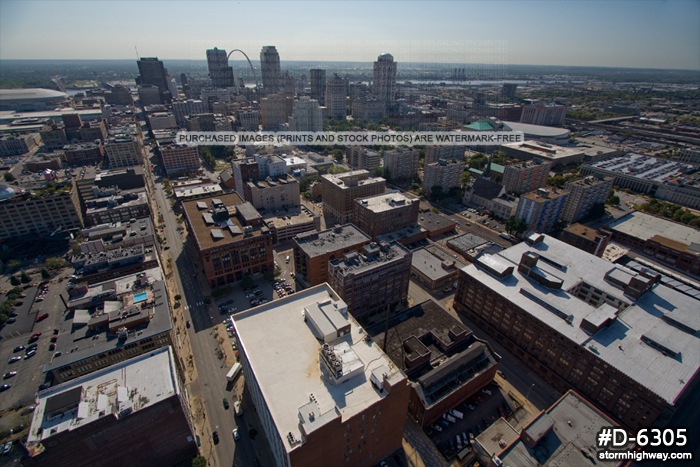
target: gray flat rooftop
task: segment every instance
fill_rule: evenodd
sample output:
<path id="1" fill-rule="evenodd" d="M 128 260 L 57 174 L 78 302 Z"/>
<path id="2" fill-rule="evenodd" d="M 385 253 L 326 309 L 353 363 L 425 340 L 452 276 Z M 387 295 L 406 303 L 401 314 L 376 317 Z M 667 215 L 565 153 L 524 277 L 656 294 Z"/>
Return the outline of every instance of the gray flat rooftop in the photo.
<path id="1" fill-rule="evenodd" d="M 652 180 L 658 182 L 663 182 L 671 178 L 678 177 L 689 171 L 696 171 L 691 165 L 671 160 L 661 159 L 645 155 L 631 153 L 620 156 L 610 158 L 592 163 L 589 166 L 612 172 L 647 180 Z"/>
<path id="2" fill-rule="evenodd" d="M 107 416 L 112 417 L 135 412 L 155 404 L 179 393 L 174 355 L 171 347 L 167 346 L 138 356 L 39 392 L 29 432 L 28 443 L 40 442 L 50 437 L 63 432 L 77 429 Z"/>
<path id="3" fill-rule="evenodd" d="M 131 291 L 131 285 L 137 281 L 136 274 L 125 276 L 115 280 L 95 285 L 87 292 L 92 295 L 111 289 L 115 290 L 119 302 L 126 306 L 133 304 L 133 295 L 138 293 L 149 292 L 153 300 L 153 306 L 149 309 L 150 320 L 147 324 L 130 330 L 127 340 L 120 343 L 116 336 L 105 332 L 95 334 L 89 333 L 88 326 L 74 326 L 75 319 L 66 321 L 62 326 L 57 344 L 57 351 L 61 351 L 62 355 L 55 357 L 43 367 L 43 371 L 47 372 L 115 348 L 119 345 L 141 340 L 157 335 L 168 332 L 172 327 L 164 282 L 159 268 L 154 268 L 143 272 L 147 275 L 150 284 L 148 288 Z M 77 317 L 81 314 L 76 310 L 73 315 Z"/>
<path id="4" fill-rule="evenodd" d="M 345 420 L 359 413 L 387 395 L 376 390 L 370 382 L 370 378 L 379 370 L 387 373 L 391 385 L 407 378 L 377 346 L 365 342 L 365 334 L 357 323 L 347 312 L 347 306 L 329 286 L 324 283 L 235 315 L 234 322 L 239 344 L 245 354 L 272 417 L 275 428 L 283 440 L 290 431 L 298 441 L 302 439 L 300 428 L 300 412 L 304 418 L 309 410 L 299 410 L 313 403 L 317 421 L 304 419 L 307 429 L 313 429 L 320 422 L 339 417 Z M 351 365 L 360 372 L 341 384 L 334 385 L 322 371 L 320 357 L 321 345 L 308 321 L 302 318 L 306 310 L 327 307 L 336 308 L 334 319 L 335 326 L 350 324 L 350 333 L 329 343 L 352 356 Z M 288 452 L 295 448 L 287 442 L 283 442 Z"/>
<path id="5" fill-rule="evenodd" d="M 412 267 L 417 269 L 433 280 L 438 280 L 455 272 L 465 266 L 465 264 L 453 258 L 448 254 L 433 246 L 413 250 L 412 263 Z"/>
<path id="6" fill-rule="evenodd" d="M 419 202 L 418 200 L 409 198 L 399 192 L 389 192 L 364 198 L 359 198 L 355 201 L 360 204 L 365 208 L 371 210 L 372 212 L 379 213 L 391 210 L 397 208 L 403 208 L 409 206 L 413 203 Z"/>
<path id="7" fill-rule="evenodd" d="M 310 232 L 298 235 L 295 240 L 299 245 L 302 251 L 306 253 L 309 257 L 314 257 L 324 255 L 332 251 L 342 250 L 346 248 L 370 242 L 370 238 L 352 224 L 344 224 L 338 229 L 334 228 L 319 232 Z"/>
<path id="8" fill-rule="evenodd" d="M 343 258 L 337 259 L 332 261 L 330 267 L 333 275 L 339 268 L 339 273 L 343 275 L 362 272 L 381 266 L 385 264 L 400 261 L 408 255 L 413 253 L 397 242 L 391 243 L 385 251 L 381 251 L 379 246 L 374 241 L 364 247 L 358 252 L 351 252 Z M 372 254 L 365 254 L 371 250 Z"/>
<path id="9" fill-rule="evenodd" d="M 612 276 L 634 276 L 635 272 L 622 266 L 615 265 L 544 234 L 542 243 L 531 245 L 525 242 L 516 245 L 493 256 L 494 261 L 513 266 L 514 272 L 500 280 L 477 263 L 467 266 L 463 271 L 576 344 L 585 347 L 607 363 L 641 384 L 672 405 L 689 385 L 700 368 L 700 355 L 697 336 L 699 327 L 697 311 L 700 307 L 700 301 L 658 283 L 636 301 L 624 294 L 622 289 L 605 279 L 605 275 L 613 270 Z M 595 319 L 596 308 L 568 292 L 583 284 L 588 284 L 626 307 L 612 324 L 591 336 L 580 327 L 583 320 L 588 318 Z M 563 282 L 560 290 L 550 289 L 519 273 L 517 267 L 525 251 L 541 255 L 536 267 L 544 276 L 558 278 Z M 671 357 L 648 344 L 649 339 L 671 349 L 677 356 Z M 695 330 L 695 334 L 687 333 L 671 323 L 681 323 Z"/>
<path id="10" fill-rule="evenodd" d="M 599 460 L 597 456 L 596 438 L 602 427 L 619 426 L 597 408 L 573 391 L 569 391 L 549 409 L 533 420 L 525 430 L 531 430 L 546 419 L 546 424 L 551 426 L 551 430 L 542 437 L 536 445 L 534 449 L 527 446 L 523 441 L 519 440 L 502 450 L 496 446 L 490 454 L 498 453 L 503 465 L 509 465 L 523 467 L 538 467 L 543 465 L 560 467 L 571 466 L 593 465 L 590 459 L 596 459 L 595 465 L 618 465 L 618 461 L 607 461 Z"/>
<path id="11" fill-rule="evenodd" d="M 689 246 L 694 243 L 700 244 L 700 231 L 691 227 L 685 226 L 665 219 L 641 212 L 635 211 L 624 216 L 610 223 L 608 227 L 613 230 L 645 241 L 657 235 L 665 237 L 674 241 L 682 243 Z"/>
<path id="12" fill-rule="evenodd" d="M 566 137 L 571 131 L 564 128 L 553 127 L 540 125 L 529 124 L 517 122 L 503 121 L 512 131 L 522 131 L 527 136 L 535 137 L 558 138 Z"/>

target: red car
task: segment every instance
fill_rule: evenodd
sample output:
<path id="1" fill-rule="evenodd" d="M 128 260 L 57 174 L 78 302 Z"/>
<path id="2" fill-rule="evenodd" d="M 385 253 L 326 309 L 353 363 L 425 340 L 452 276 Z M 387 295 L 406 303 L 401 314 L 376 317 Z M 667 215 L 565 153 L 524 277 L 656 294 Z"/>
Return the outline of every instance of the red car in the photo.
<path id="1" fill-rule="evenodd" d="M 41 335 L 43 333 L 39 332 L 34 333 L 31 337 L 31 339 L 36 340 L 34 339 L 38 339 Z"/>
<path id="2" fill-rule="evenodd" d="M 38 322 L 39 322 L 47 318 L 48 318 L 49 314 L 47 313 L 45 313 L 37 317 L 35 321 Z"/>

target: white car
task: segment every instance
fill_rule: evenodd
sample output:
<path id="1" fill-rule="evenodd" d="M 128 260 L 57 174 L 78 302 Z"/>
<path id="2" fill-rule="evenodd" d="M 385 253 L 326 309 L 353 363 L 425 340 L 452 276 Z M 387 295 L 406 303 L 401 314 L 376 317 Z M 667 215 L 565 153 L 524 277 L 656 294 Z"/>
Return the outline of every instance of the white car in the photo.
<path id="1" fill-rule="evenodd" d="M 240 435 L 237 428 L 235 428 L 232 430 L 232 434 L 235 441 L 238 441 L 240 439 Z"/>

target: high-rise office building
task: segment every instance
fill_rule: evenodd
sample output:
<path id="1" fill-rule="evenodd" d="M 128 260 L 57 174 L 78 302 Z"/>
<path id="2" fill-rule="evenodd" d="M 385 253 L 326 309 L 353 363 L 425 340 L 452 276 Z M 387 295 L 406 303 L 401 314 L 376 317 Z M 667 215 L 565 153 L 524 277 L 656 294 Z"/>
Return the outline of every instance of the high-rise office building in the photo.
<path id="1" fill-rule="evenodd" d="M 275 46 L 264 46 L 261 51 L 260 56 L 262 81 L 263 89 L 266 94 L 282 92 L 283 90 L 283 82 L 280 64 L 280 58 Z"/>
<path id="2" fill-rule="evenodd" d="M 172 97 L 170 86 L 170 79 L 164 66 L 162 61 L 158 60 L 157 57 L 145 57 L 140 59 L 137 63 L 139 71 L 139 76 L 136 81 L 139 87 L 150 85 L 157 87 L 160 94 L 160 103 L 166 103 L 171 101 Z"/>
<path id="3" fill-rule="evenodd" d="M 225 49 L 219 49 L 215 47 L 206 51 L 209 74 L 213 87 L 218 88 L 224 88 L 233 87 L 235 83 L 232 67 L 228 66 L 228 58 Z"/>
<path id="4" fill-rule="evenodd" d="M 309 98 L 308 96 L 302 96 L 300 99 L 294 102 L 293 116 L 289 120 L 289 129 L 293 131 L 306 131 L 319 132 L 323 131 L 323 116 L 322 111 L 317 100 Z"/>
<path id="5" fill-rule="evenodd" d="M 335 73 L 333 77 L 326 82 L 325 103 L 327 110 L 327 117 L 340 120 L 345 119 L 347 113 L 346 108 L 346 82 Z"/>
<path id="6" fill-rule="evenodd" d="M 156 57 L 145 57 L 140 59 L 137 63 L 139 71 L 138 85 L 153 85 L 158 87 L 161 92 L 168 91 L 168 86 L 167 71 L 164 67 L 163 62 Z"/>
<path id="7" fill-rule="evenodd" d="M 387 104 L 395 101 L 396 87 L 396 79 L 397 67 L 392 55 L 385 53 L 380 55 L 374 63 L 373 78 L 373 93 L 375 97 Z"/>
<path id="8" fill-rule="evenodd" d="M 326 71 L 322 69 L 310 69 L 310 88 L 311 98 L 317 100 L 321 106 L 325 104 L 326 78 Z"/>

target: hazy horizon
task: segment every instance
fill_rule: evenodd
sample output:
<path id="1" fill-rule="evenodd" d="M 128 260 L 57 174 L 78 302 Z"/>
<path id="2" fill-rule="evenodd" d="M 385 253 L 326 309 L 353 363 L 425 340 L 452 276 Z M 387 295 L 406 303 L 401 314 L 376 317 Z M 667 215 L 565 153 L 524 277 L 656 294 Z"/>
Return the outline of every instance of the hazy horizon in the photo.
<path id="1" fill-rule="evenodd" d="M 0 0 L 0 60 L 136 60 L 136 47 L 141 57 L 157 57 L 162 60 L 204 60 L 206 49 L 217 47 L 228 50 L 241 49 L 256 63 L 263 45 L 275 45 L 283 62 L 372 62 L 383 52 L 390 52 L 398 63 L 467 64 L 620 68 L 700 71 L 700 2 L 694 0 L 602 1 L 454 1 L 357 1 L 251 2 L 156 0 L 139 2 L 102 0 L 92 1 Z"/>

